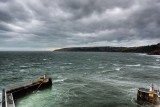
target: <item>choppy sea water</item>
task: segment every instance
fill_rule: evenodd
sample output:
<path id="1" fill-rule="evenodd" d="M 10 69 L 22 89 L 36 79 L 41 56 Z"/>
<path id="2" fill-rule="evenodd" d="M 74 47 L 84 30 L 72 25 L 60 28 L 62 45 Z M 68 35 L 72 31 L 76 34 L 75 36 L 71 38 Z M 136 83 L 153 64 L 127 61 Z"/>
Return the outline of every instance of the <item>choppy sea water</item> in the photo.
<path id="1" fill-rule="evenodd" d="M 125 53 L 90 52 L 91 53 L 83 52 L 0 52 L 0 89 L 17 85 L 25 83 L 34 79 L 44 74 L 45 73 L 52 78 L 53 83 L 52 88 L 44 90 L 34 92 L 16 101 L 16 107 L 139 107 L 135 102 L 138 87 L 148 87 L 152 83 L 158 88 L 160 84 L 160 56 L 151 56 L 143 54 Z"/>

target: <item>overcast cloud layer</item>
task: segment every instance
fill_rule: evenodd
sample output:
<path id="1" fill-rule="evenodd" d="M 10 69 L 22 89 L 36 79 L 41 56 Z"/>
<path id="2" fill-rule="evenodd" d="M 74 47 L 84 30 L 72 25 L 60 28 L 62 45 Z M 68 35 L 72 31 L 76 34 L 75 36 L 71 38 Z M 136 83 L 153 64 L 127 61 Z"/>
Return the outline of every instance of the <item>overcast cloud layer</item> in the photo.
<path id="1" fill-rule="evenodd" d="M 160 0 L 0 0 L 0 50 L 47 50 L 57 48 L 79 46 L 134 46 L 154 44 L 160 42 Z"/>

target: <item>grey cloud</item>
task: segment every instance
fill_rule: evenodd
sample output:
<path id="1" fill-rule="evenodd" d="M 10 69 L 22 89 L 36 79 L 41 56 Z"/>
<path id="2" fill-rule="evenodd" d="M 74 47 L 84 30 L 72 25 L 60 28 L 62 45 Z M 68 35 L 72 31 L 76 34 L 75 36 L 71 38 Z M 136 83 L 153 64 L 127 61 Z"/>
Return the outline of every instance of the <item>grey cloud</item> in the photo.
<path id="1" fill-rule="evenodd" d="M 0 21 L 10 23 L 14 23 L 16 21 L 25 21 L 30 20 L 31 17 L 28 11 L 29 10 L 26 10 L 23 6 L 23 5 L 18 2 L 10 0 L 11 1 L 9 1 L 5 3 L 1 3 L 0 1 Z"/>
<path id="2" fill-rule="evenodd" d="M 63 9 L 64 7 L 64 11 L 74 14 L 73 15 L 72 19 L 78 19 L 89 16 L 90 15 L 94 13 L 100 14 L 101 13 L 108 9 L 114 8 L 116 7 L 127 8 L 133 4 L 134 2 L 135 1 L 127 0 L 106 0 L 108 1 L 104 0 L 61 0 L 59 4 Z"/>
<path id="3" fill-rule="evenodd" d="M 0 23 L 0 32 L 7 31 L 11 31 L 11 29 L 9 27 L 4 24 Z"/>
<path id="4" fill-rule="evenodd" d="M 12 1 L 10 0 L 0 0 L 0 2 L 6 3 L 4 2 Z"/>
<path id="5" fill-rule="evenodd" d="M 160 4 L 158 0 L 44 0 L 7 0 L 8 1 L 0 0 L 0 43 L 2 44 L 0 47 L 1 49 L 5 47 L 12 48 L 32 49 L 37 48 L 44 48 L 72 46 L 83 46 L 91 44 L 95 46 L 99 44 L 104 45 L 104 46 L 114 42 L 115 43 L 123 42 L 128 41 L 123 44 L 135 43 L 131 41 L 146 41 L 142 43 L 145 43 L 149 40 L 153 42 L 160 42 Z"/>
<path id="6" fill-rule="evenodd" d="M 160 2 L 154 2 L 153 0 L 152 5 L 148 4 L 146 7 L 142 7 L 142 9 L 137 11 L 133 14 L 132 14 L 128 20 L 128 21 L 132 28 L 134 28 L 138 34 L 139 35 L 135 35 L 135 36 L 143 38 L 155 38 L 160 39 L 160 17 L 159 19 L 160 15 Z"/>
<path id="7" fill-rule="evenodd" d="M 2 21 L 9 22 L 13 20 L 11 15 L 7 13 L 4 11 L 0 10 L 0 21 Z"/>

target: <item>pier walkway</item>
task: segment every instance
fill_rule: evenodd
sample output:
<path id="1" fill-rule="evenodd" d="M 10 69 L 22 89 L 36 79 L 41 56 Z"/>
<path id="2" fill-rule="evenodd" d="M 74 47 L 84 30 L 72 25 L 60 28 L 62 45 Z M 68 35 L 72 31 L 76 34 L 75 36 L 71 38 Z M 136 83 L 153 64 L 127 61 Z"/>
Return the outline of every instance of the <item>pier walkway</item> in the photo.
<path id="1" fill-rule="evenodd" d="M 0 90 L 0 107 L 2 107 L 2 90 Z"/>
<path id="2" fill-rule="evenodd" d="M 15 104 L 14 99 L 17 99 L 29 93 L 30 92 L 41 89 L 46 88 L 52 86 L 52 79 L 50 78 L 44 77 L 46 76 L 42 76 L 37 79 L 29 83 L 15 87 L 7 89 L 3 89 L 2 92 L 2 94 L 1 99 L 2 99 L 0 107 L 15 107 Z"/>
<path id="3" fill-rule="evenodd" d="M 12 93 L 6 93 L 6 107 L 15 107 L 15 105 Z"/>

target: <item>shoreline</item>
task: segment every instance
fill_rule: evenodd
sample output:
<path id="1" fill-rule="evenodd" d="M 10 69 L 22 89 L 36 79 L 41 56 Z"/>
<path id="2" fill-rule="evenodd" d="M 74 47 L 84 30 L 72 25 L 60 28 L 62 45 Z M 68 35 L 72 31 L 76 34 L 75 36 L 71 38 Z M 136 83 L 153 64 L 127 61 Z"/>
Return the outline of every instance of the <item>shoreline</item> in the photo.
<path id="1" fill-rule="evenodd" d="M 77 47 L 63 48 L 55 50 L 53 51 L 56 52 L 115 52 L 130 53 L 145 53 L 149 55 L 160 55 L 160 43 L 159 43 L 155 45 L 144 46 L 136 47 L 110 47 L 108 46 L 104 47 L 106 46 L 100 47 Z"/>

